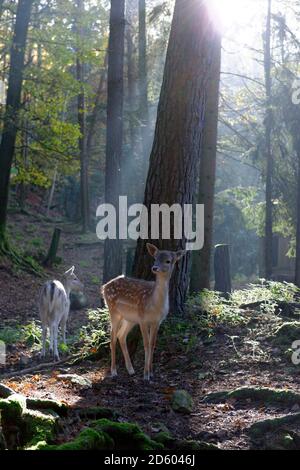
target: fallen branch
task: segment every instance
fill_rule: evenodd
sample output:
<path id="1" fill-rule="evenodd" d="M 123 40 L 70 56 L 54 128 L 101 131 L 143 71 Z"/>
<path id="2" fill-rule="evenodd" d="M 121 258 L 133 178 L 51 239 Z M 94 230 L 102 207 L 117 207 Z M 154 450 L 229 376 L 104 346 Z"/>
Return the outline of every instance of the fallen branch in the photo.
<path id="1" fill-rule="evenodd" d="M 71 356 L 59 361 L 39 364 L 29 368 L 23 369 L 19 371 L 13 371 L 9 373 L 3 374 L 2 374 L 0 378 L 3 380 L 4 379 L 8 379 L 25 375 L 30 374 L 37 371 L 58 366 L 59 365 L 67 363 L 69 361 L 74 358 L 74 356 Z"/>

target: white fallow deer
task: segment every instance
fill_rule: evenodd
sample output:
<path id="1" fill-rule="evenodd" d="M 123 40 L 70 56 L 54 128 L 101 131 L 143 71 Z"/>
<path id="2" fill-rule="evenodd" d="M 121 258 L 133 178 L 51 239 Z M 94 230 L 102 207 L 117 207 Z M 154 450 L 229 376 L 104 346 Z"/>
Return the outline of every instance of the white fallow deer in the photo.
<path id="1" fill-rule="evenodd" d="M 110 281 L 103 286 L 101 290 L 106 304 L 109 310 L 111 325 L 111 376 L 117 376 L 116 363 L 116 343 L 118 338 L 123 354 L 127 370 L 130 375 L 134 374 L 134 370 L 132 365 L 127 346 L 127 335 L 136 324 L 139 324 L 142 335 L 145 353 L 144 379 L 148 381 L 153 374 L 153 355 L 156 343 L 157 335 L 160 325 L 167 315 L 169 310 L 169 283 L 175 264 L 185 253 L 185 251 L 162 251 L 153 245 L 148 243 L 146 246 L 149 253 L 154 259 L 154 264 L 152 270 L 156 277 L 155 282 L 129 278 L 120 276 Z"/>
<path id="2" fill-rule="evenodd" d="M 55 360 L 59 360 L 58 345 L 58 329 L 61 324 L 61 326 L 63 341 L 66 345 L 66 326 L 69 314 L 70 306 L 70 295 L 71 291 L 82 291 L 84 286 L 77 277 L 74 272 L 74 266 L 66 271 L 63 276 L 62 282 L 55 280 L 46 282 L 42 288 L 39 299 L 39 310 L 42 326 L 42 340 L 43 340 L 41 357 L 44 357 L 46 353 L 46 341 L 48 327 L 50 332 L 50 351 L 53 355 Z"/>

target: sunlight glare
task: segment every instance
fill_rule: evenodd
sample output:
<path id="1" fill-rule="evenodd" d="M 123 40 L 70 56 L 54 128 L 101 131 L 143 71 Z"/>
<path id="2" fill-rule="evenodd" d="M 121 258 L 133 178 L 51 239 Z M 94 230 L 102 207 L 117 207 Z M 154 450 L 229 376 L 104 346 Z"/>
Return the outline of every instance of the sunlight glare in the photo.
<path id="1" fill-rule="evenodd" d="M 209 0 L 213 13 L 221 27 L 225 31 L 234 27 L 238 27 L 245 23 L 249 20 L 249 16 L 253 13 L 253 8 L 256 2 L 252 0 L 252 2 L 248 0 Z"/>

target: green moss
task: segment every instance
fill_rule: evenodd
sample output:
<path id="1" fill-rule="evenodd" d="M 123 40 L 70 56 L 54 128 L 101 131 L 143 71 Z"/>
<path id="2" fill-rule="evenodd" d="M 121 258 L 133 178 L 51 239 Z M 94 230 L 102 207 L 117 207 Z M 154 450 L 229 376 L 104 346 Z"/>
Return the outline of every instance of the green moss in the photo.
<path id="1" fill-rule="evenodd" d="M 23 413 L 26 409 L 26 398 L 18 394 L 14 394 L 5 399 L 0 399 L 0 406 L 2 421 L 7 422 L 13 422 L 16 424 L 20 421 Z"/>
<path id="2" fill-rule="evenodd" d="M 59 445 L 48 445 L 44 442 L 40 442 L 36 445 L 35 450 L 49 450 L 61 451 L 88 450 L 109 450 L 114 448 L 114 443 L 112 439 L 106 433 L 97 431 L 93 429 L 88 428 L 80 432 L 80 433 L 75 439 L 67 443 Z"/>
<path id="3" fill-rule="evenodd" d="M 165 446 L 167 446 L 174 441 L 174 439 L 169 432 L 163 431 L 159 431 L 153 438 L 153 440 L 164 445 Z"/>
<path id="4" fill-rule="evenodd" d="M 41 441 L 51 442 L 54 438 L 57 427 L 59 416 L 54 412 L 42 412 L 35 410 L 28 410 L 23 413 L 22 420 L 22 433 L 24 442 L 26 443 L 25 448 L 29 449 L 34 446 Z"/>
<path id="5" fill-rule="evenodd" d="M 277 418 L 272 418 L 256 422 L 251 426 L 248 430 L 249 435 L 254 439 L 262 437 L 268 432 L 272 432 L 289 425 L 300 424 L 300 413 L 292 414 Z"/>
<path id="6" fill-rule="evenodd" d="M 92 407 L 80 409 L 78 411 L 79 416 L 83 418 L 87 418 L 98 419 L 102 418 L 113 419 L 117 419 L 119 415 L 116 411 L 109 408 L 101 407 L 95 406 L 97 407 Z"/>
<path id="7" fill-rule="evenodd" d="M 148 450 L 163 449 L 163 444 L 156 442 L 144 433 L 141 430 L 136 424 L 128 423 L 119 423 L 113 422 L 107 419 L 103 419 L 96 421 L 92 424 L 93 428 L 100 432 L 104 432 L 110 435 L 113 440 L 114 440 L 116 449 L 120 450 L 124 449 Z"/>
<path id="8" fill-rule="evenodd" d="M 52 410 L 54 411 L 61 416 L 65 416 L 67 414 L 68 410 L 68 406 L 60 401 L 47 399 L 27 398 L 26 402 L 28 408 L 36 410 Z"/>
<path id="9" fill-rule="evenodd" d="M 171 401 L 171 406 L 173 410 L 178 412 L 187 414 L 191 413 L 193 406 L 193 402 L 192 398 L 189 394 L 189 393 L 184 390 L 177 390 L 173 393 Z"/>
<path id="10" fill-rule="evenodd" d="M 210 403 L 216 403 L 228 400 L 229 399 L 238 399 L 245 400 L 250 399 L 254 401 L 260 401 L 264 402 L 268 404 L 278 404 L 278 403 L 282 404 L 291 405 L 300 403 L 300 394 L 289 390 L 278 390 L 270 388 L 264 387 L 242 387 L 231 391 L 226 391 L 214 392 L 209 394 L 204 397 L 204 401 Z"/>

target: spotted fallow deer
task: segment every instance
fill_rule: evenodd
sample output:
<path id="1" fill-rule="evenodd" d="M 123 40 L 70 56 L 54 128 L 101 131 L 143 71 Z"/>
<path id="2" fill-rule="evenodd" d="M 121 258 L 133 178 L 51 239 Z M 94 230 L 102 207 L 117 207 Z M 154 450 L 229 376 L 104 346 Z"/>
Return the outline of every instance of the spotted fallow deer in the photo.
<path id="1" fill-rule="evenodd" d="M 154 259 L 154 264 L 151 271 L 157 276 L 154 282 L 120 276 L 103 285 L 101 290 L 106 304 L 109 310 L 111 323 L 111 374 L 113 377 L 117 375 L 116 364 L 116 343 L 118 338 L 123 354 L 127 370 L 130 375 L 134 374 L 134 371 L 127 347 L 127 335 L 136 324 L 139 324 L 142 335 L 145 353 L 144 379 L 148 381 L 153 374 L 152 362 L 158 330 L 160 325 L 167 315 L 169 310 L 169 283 L 175 264 L 186 253 L 183 250 L 175 252 L 169 251 L 162 251 L 153 245 L 148 243 L 146 246 L 149 253 Z"/>

